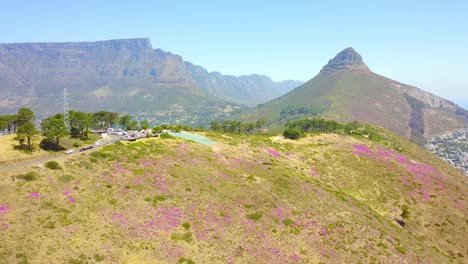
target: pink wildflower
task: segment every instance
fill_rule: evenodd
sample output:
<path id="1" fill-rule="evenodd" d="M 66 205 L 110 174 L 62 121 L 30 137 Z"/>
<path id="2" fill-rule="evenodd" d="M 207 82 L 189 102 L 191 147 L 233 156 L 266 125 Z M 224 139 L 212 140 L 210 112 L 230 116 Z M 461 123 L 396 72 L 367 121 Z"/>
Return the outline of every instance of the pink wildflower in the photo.
<path id="1" fill-rule="evenodd" d="M 32 192 L 29 194 L 29 198 L 39 198 L 42 196 L 38 193 L 36 192 Z"/>
<path id="2" fill-rule="evenodd" d="M 277 157 L 281 156 L 280 153 L 272 149 L 270 149 L 269 148 L 268 153 L 275 157 Z"/>

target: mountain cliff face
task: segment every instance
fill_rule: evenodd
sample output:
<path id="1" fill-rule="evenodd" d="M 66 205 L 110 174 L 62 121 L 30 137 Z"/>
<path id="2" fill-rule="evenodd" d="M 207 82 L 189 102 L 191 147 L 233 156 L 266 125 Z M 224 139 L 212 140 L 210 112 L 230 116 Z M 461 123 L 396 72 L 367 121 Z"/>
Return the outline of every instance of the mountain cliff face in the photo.
<path id="1" fill-rule="evenodd" d="M 347 48 L 338 54 L 325 65 L 318 75 L 304 84 L 281 97 L 242 115 L 242 119 L 248 119 L 262 117 L 268 118 L 281 124 L 289 120 L 301 117 L 297 115 L 283 116 L 284 109 L 299 108 L 306 109 L 306 116 L 314 115 L 346 122 L 355 120 L 379 125 L 392 130 L 422 145 L 424 138 L 443 134 L 468 126 L 468 118 L 465 111 L 454 103 L 415 87 L 401 83 L 379 75 L 372 72 L 363 61 L 361 56 L 352 48 Z"/>
<path id="2" fill-rule="evenodd" d="M 26 105 L 41 114 L 48 114 L 60 111 L 63 89 L 67 88 L 70 95 L 70 106 L 75 109 L 86 110 L 96 110 L 103 109 L 133 113 L 170 113 L 173 108 L 184 108 L 184 113 L 212 113 L 223 112 L 229 100 L 235 103 L 248 103 L 254 105 L 276 97 L 299 85 L 299 82 L 274 83 L 268 77 L 255 75 L 238 77 L 222 75 L 218 73 L 209 73 L 201 67 L 185 61 L 180 56 L 157 49 L 153 49 L 149 39 L 125 39 L 107 41 L 67 43 L 30 43 L 0 44 L 0 112 L 15 112 L 17 108 Z"/>
<path id="3" fill-rule="evenodd" d="M 208 93 L 225 100 L 249 106 L 255 106 L 274 99 L 301 85 L 304 82 L 290 80 L 275 82 L 266 76 L 256 74 L 239 76 L 223 75 L 218 72 L 209 72 L 200 66 L 194 65 L 190 62 L 186 62 L 187 69 L 190 71 L 192 77 L 197 84 L 205 89 Z"/>

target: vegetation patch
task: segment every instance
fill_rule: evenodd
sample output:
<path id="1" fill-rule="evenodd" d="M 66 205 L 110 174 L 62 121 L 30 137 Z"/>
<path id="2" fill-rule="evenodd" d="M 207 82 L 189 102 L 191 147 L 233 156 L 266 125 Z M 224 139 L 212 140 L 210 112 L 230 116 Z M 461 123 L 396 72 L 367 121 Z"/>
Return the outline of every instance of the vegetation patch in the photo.
<path id="1" fill-rule="evenodd" d="M 254 212 L 256 213 L 249 214 L 248 213 L 247 218 L 254 221 L 258 221 L 262 219 L 263 215 L 263 213 L 261 212 Z"/>
<path id="2" fill-rule="evenodd" d="M 192 233 L 191 232 L 188 232 L 184 233 L 176 233 L 171 235 L 171 240 L 176 241 L 183 241 L 189 243 L 193 241 Z"/>
<path id="3" fill-rule="evenodd" d="M 17 175 L 16 178 L 26 181 L 33 181 L 38 179 L 39 175 L 39 174 L 33 171 L 31 171 L 25 174 L 19 175 Z"/>
<path id="4" fill-rule="evenodd" d="M 69 175 L 64 175 L 59 177 L 58 176 L 58 180 L 61 182 L 66 183 L 73 181 L 75 178 L 73 176 Z"/>
<path id="5" fill-rule="evenodd" d="M 45 167 L 53 170 L 58 170 L 62 169 L 58 162 L 54 161 L 49 161 L 45 163 Z"/>

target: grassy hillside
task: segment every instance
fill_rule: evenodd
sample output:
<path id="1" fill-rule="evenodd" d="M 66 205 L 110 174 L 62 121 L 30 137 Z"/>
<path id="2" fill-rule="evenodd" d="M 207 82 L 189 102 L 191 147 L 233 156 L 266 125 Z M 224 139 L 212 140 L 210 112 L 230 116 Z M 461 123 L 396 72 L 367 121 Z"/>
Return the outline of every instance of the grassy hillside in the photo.
<path id="1" fill-rule="evenodd" d="M 460 173 L 418 147 L 390 132 L 377 128 L 381 135 L 373 139 L 336 135 L 317 135 L 294 141 L 265 136 L 238 136 L 209 133 L 205 135 L 218 143 L 211 147 L 178 139 L 146 139 L 133 143 L 117 143 L 93 152 L 58 161 L 63 169 L 25 168 L 4 173 L 0 180 L 0 263 L 87 263 L 340 263 L 435 263 L 466 262 L 467 206 L 468 183 Z M 405 208 L 404 228 L 394 218 L 400 220 Z"/>
<path id="2" fill-rule="evenodd" d="M 460 108 L 453 103 L 414 87 L 397 82 L 369 71 L 336 70 L 325 73 L 321 73 L 301 86 L 278 98 L 237 116 L 241 120 L 256 120 L 262 117 L 270 121 L 269 125 L 274 130 L 289 121 L 312 116 L 335 120 L 341 122 L 358 121 L 383 126 L 416 143 L 423 145 L 425 137 L 444 134 L 468 126 L 468 119 L 461 114 Z M 281 114 L 286 110 L 292 108 L 302 108 L 301 113 Z"/>

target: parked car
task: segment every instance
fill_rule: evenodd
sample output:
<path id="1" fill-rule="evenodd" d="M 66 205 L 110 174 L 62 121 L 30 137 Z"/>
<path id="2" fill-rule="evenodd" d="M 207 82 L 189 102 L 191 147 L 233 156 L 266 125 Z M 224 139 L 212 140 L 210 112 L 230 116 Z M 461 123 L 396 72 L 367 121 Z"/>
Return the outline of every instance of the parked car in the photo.
<path id="1" fill-rule="evenodd" d="M 93 146 L 90 146 L 82 148 L 78 151 L 81 152 L 92 149 L 95 147 Z"/>
<path id="2" fill-rule="evenodd" d="M 71 150 L 68 150 L 64 153 L 67 154 L 72 154 L 74 151 L 74 149 L 69 149 Z"/>

